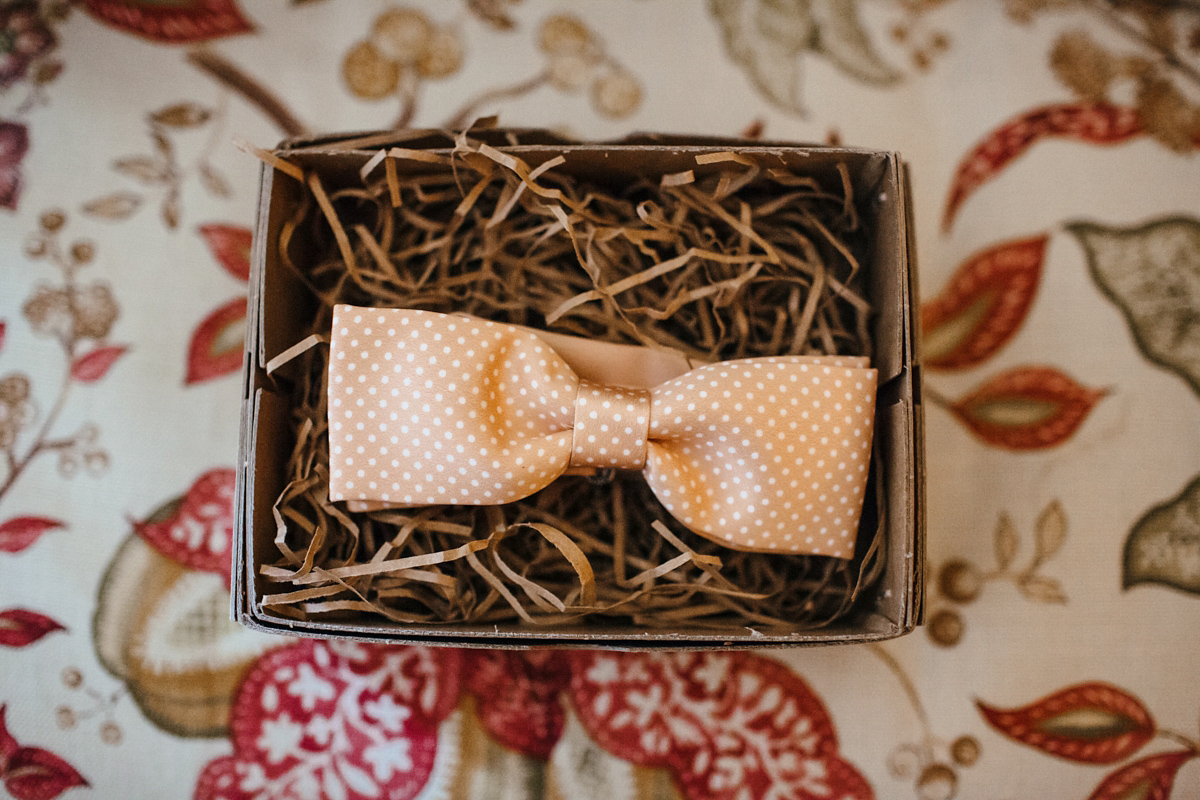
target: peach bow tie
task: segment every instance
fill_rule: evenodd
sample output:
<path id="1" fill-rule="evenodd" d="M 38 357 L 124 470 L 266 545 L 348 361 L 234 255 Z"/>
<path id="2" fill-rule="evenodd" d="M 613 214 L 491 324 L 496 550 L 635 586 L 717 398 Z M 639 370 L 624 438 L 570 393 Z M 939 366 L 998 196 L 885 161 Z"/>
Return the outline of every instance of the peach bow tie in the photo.
<path id="1" fill-rule="evenodd" d="M 571 467 L 638 469 L 669 512 L 694 532 L 737 550 L 852 556 L 864 495 L 872 436 L 876 375 L 865 358 L 788 356 L 742 359 L 703 366 L 648 390 L 599 385 L 579 378 L 551 348 L 529 330 L 475 318 L 415 310 L 335 307 L 329 373 L 330 499 L 394 506 L 503 504 L 520 500 L 545 487 Z"/>

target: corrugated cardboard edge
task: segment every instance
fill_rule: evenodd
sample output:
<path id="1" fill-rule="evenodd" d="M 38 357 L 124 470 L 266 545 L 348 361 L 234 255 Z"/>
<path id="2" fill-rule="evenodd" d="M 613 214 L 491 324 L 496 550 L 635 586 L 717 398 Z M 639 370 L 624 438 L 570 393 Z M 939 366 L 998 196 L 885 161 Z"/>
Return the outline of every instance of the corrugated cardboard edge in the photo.
<path id="1" fill-rule="evenodd" d="M 738 148 L 768 152 L 776 148 L 794 153 L 811 150 L 881 155 L 896 187 L 897 254 L 903 254 L 904 280 L 899 281 L 902 334 L 901 371 L 890 381 L 897 411 L 904 417 L 905 450 L 911 457 L 910 468 L 902 479 L 908 512 L 901 524 L 889 525 L 889 532 L 902 540 L 889 542 L 888 558 L 901 557 L 905 560 L 899 597 L 886 597 L 897 614 L 887 625 L 841 632 L 834 628 L 788 634 L 765 634 L 748 628 L 740 635 L 697 633 L 681 634 L 658 630 L 640 632 L 603 630 L 569 633 L 520 628 L 505 631 L 498 628 L 399 629 L 392 627 L 293 620 L 262 615 L 256 607 L 253 540 L 255 508 L 256 434 L 263 401 L 258 367 L 267 359 L 262 328 L 266 302 L 263 297 L 273 181 L 284 180 L 267 167 L 262 168 L 259 211 L 253 243 L 250 304 L 252 318 L 247 332 L 235 514 L 234 570 L 231 603 L 232 617 L 253 630 L 288 635 L 443 646 L 520 649 L 536 647 L 588 648 L 599 647 L 622 650 L 667 649 L 773 648 L 884 641 L 911 632 L 923 619 L 925 500 L 924 416 L 921 402 L 916 305 L 918 294 L 908 166 L 894 153 L 853 148 L 831 148 L 710 138 L 635 134 L 624 142 L 597 144 L 592 147 L 646 149 Z M 282 144 L 280 152 L 348 153 L 344 148 L 329 147 L 345 137 L 321 137 Z M 406 142 L 416 138 L 411 131 L 403 135 Z"/>

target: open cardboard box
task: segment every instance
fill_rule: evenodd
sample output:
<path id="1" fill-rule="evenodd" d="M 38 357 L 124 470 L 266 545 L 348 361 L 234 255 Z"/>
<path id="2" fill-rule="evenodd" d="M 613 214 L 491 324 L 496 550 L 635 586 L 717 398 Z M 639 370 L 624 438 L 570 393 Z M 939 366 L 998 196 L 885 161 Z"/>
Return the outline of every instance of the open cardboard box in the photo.
<path id="1" fill-rule="evenodd" d="M 852 611 L 821 629 L 780 632 L 738 627 L 718 631 L 645 629 L 605 622 L 567 626 L 485 625 L 403 625 L 380 618 L 295 620 L 263 609 L 258 600 L 273 590 L 258 568 L 275 556 L 273 504 L 283 487 L 285 463 L 293 443 L 287 425 L 286 368 L 268 377 L 266 363 L 303 338 L 317 299 L 277 258 L 280 230 L 308 189 L 293 178 L 265 166 L 262 172 L 258 218 L 254 239 L 235 515 L 232 616 L 249 627 L 274 633 L 396 642 L 488 647 L 563 646 L 625 648 L 696 648 L 789 646 L 878 641 L 906 634 L 921 622 L 924 554 L 924 446 L 915 307 L 917 291 L 907 167 L 895 152 L 678 136 L 636 135 L 614 143 L 572 144 L 549 132 L 488 130 L 471 135 L 516 155 L 533 166 L 562 154 L 567 162 L 557 169 L 574 172 L 594 182 L 622 183 L 636 176 L 659 176 L 698 168 L 696 154 L 734 150 L 750 155 L 763 164 L 834 180 L 839 161 L 849 166 L 856 197 L 863 198 L 871 242 L 867 264 L 867 298 L 876 310 L 873 324 L 874 366 L 880 371 L 875 444 L 884 464 L 881 495 L 886 517 L 882 576 L 865 590 Z M 285 142 L 276 153 L 306 171 L 317 170 L 328 186 L 359 182 L 359 168 L 381 148 L 390 145 L 447 152 L 454 144 L 443 132 L 408 131 L 383 134 L 329 136 Z M 420 163 L 408 163 L 404 169 L 423 169 Z"/>

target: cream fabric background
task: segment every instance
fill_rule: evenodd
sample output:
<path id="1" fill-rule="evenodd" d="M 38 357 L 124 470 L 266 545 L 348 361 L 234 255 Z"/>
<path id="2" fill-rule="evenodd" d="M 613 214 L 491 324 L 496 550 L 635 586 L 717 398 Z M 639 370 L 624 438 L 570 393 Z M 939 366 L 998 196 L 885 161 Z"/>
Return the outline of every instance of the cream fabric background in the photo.
<path id="1" fill-rule="evenodd" d="M 1065 544 L 1041 571 L 1060 582 L 1066 604 L 1033 603 L 1005 581 L 987 582 L 977 601 L 958 605 L 930 589 L 929 613 L 952 609 L 966 625 L 960 642 L 943 647 L 925 630 L 875 650 L 855 647 L 771 653 L 810 686 L 827 708 L 839 733 L 841 753 L 882 797 L 919 796 L 915 777 L 897 778 L 888 768 L 899 747 L 933 735 L 940 763 L 951 740 L 969 734 L 982 746 L 978 764 L 955 767 L 960 797 L 1086 797 L 1114 767 L 1087 766 L 1048 756 L 1003 736 L 983 720 L 974 701 L 1012 709 L 1084 680 L 1109 682 L 1138 697 L 1160 726 L 1197 740 L 1200 596 L 1153 583 L 1122 590 L 1122 553 L 1129 530 L 1147 510 L 1176 496 L 1200 470 L 1200 397 L 1185 381 L 1144 358 L 1119 309 L 1096 288 L 1079 242 L 1064 226 L 1082 220 L 1122 229 L 1181 214 L 1200 226 L 1200 159 L 1143 136 L 1107 148 L 1053 137 L 1039 142 L 967 200 L 948 235 L 939 229 L 943 206 L 960 159 L 989 131 L 1036 106 L 1074 102 L 1047 62 L 1060 34 L 1081 28 L 1115 49 L 1136 49 L 1088 10 L 1068 10 L 1016 25 L 998 2 L 930 2 L 919 23 L 947 33 L 949 48 L 922 71 L 889 32 L 915 2 L 863 1 L 856 10 L 875 49 L 900 75 L 889 87 L 863 84 L 814 51 L 796 55 L 808 117 L 781 110 L 759 93 L 724 48 L 716 21 L 705 4 L 667 0 L 572 3 L 526 1 L 503 7 L 517 25 L 510 33 L 493 30 L 456 1 L 421 5 L 435 23 L 458 23 L 466 57 L 456 74 L 423 84 L 413 124 L 437 125 L 474 94 L 523 80 L 543 67 L 536 34 L 545 17 L 566 11 L 581 18 L 643 87 L 641 104 L 627 118 L 606 118 L 582 96 L 544 88 L 481 110 L 500 112 L 503 124 L 557 127 L 588 139 L 646 130 L 736 135 L 758 120 L 770 138 L 821 141 L 834 129 L 845 143 L 899 150 L 913 167 L 922 295 L 931 299 L 971 254 L 1008 240 L 1049 233 L 1041 281 L 1026 321 L 1008 344 L 978 368 L 925 375 L 938 394 L 957 399 L 1008 367 L 1050 364 L 1085 386 L 1110 390 L 1065 443 L 1024 453 L 988 446 L 935 403 L 927 406 L 930 575 L 952 558 L 991 570 L 996 520 L 1007 513 L 1020 537 L 1019 565 L 1028 559 L 1038 514 L 1057 500 L 1068 524 Z M 268 146 L 283 136 L 258 110 L 186 62 L 189 45 L 157 44 L 113 29 L 80 8 L 54 29 L 63 73 L 43 90 L 46 102 L 23 114 L 30 138 L 18 208 L 0 213 L 0 319 L 6 322 L 0 374 L 26 373 L 43 416 L 52 403 L 64 360 L 54 341 L 34 334 L 21 309 L 38 284 L 57 280 L 53 268 L 24 254 L 45 210 L 66 210 L 65 241 L 94 240 L 97 256 L 79 280 L 108 282 L 121 310 L 107 339 L 131 347 L 101 380 L 74 388 L 54 429 L 64 435 L 94 421 L 111 464 L 101 476 L 61 477 L 52 454 L 38 458 L 0 499 L 0 521 L 27 514 L 59 519 L 65 524 L 18 553 L 0 553 L 0 608 L 35 609 L 67 627 L 24 647 L 0 647 L 0 696 L 13 737 L 60 754 L 92 784 L 64 796 L 190 797 L 205 763 L 232 752 L 228 737 L 181 738 L 153 724 L 126 693 L 94 717 L 82 717 L 92 700 L 63 683 L 63 670 L 78 670 L 87 691 L 122 694 L 125 682 L 101 665 L 91 631 L 102 576 L 132 526 L 211 469 L 234 465 L 238 422 L 238 373 L 185 386 L 188 345 L 202 318 L 246 289 L 217 263 L 198 225 L 253 226 L 258 165 L 228 144 L 231 134 Z M 341 59 L 389 3 L 242 1 L 256 32 L 205 44 L 261 81 L 315 130 L 373 129 L 392 124 L 395 101 L 365 102 L 346 90 Z M 182 185 L 180 226 L 170 232 L 157 212 L 163 193 L 113 171 L 114 159 L 151 151 L 145 115 L 183 100 L 228 110 L 211 161 L 230 181 L 231 197 L 214 197 L 193 177 Z M 107 220 L 81 213 L 84 203 L 118 190 L 139 192 L 148 200 L 127 219 Z M 622 797 L 636 785 L 622 761 L 586 787 L 596 796 Z M 1200 314 L 1196 249 L 1176 267 L 1185 300 Z M 505 785 L 515 798 L 528 790 L 496 761 L 476 796 Z M 1172 798 L 1200 796 L 1200 765 L 1182 768 Z M 210 128 L 174 137 L 182 155 L 200 151 Z M 0 96 L 0 115 L 12 116 L 24 93 L 19 85 Z M 854 3 L 813 0 L 820 13 L 846 15 Z M 572 718 L 560 749 L 587 739 Z M 119 744 L 101 741 L 105 721 L 120 727 Z M 1177 22 L 1182 43 L 1197 19 L 1182 12 Z M 1160 737 L 1136 756 L 1178 748 Z M 904 679 L 929 718 L 925 732 Z M 80 718 L 64 730 L 59 706 Z M 1199 87 L 1180 79 L 1191 98 Z"/>

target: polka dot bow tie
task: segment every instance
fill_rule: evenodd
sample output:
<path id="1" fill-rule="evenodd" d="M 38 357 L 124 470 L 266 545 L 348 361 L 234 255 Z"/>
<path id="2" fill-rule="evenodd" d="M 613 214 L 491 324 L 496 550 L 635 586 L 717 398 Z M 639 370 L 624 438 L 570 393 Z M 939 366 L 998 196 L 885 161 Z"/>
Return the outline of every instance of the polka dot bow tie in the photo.
<path id="1" fill-rule="evenodd" d="M 667 511 L 696 533 L 738 550 L 852 557 L 863 500 L 872 438 L 876 374 L 865 358 L 790 356 L 743 359 L 702 366 L 648 390 L 602 385 L 579 378 L 559 355 L 530 330 L 474 318 L 414 310 L 335 307 L 329 373 L 330 500 L 357 503 L 359 507 L 503 504 L 523 499 L 546 486 L 572 467 L 639 469 Z"/>

